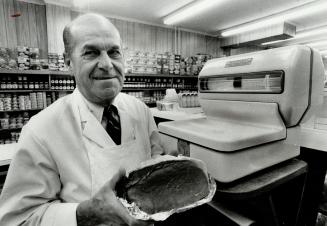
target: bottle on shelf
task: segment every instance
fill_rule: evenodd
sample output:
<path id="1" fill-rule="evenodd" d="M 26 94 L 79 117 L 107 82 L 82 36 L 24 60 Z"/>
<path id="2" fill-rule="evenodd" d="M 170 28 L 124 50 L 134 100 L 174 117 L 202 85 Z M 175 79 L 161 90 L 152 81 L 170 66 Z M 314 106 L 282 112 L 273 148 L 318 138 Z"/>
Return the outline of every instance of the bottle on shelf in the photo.
<path id="1" fill-rule="evenodd" d="M 1 79 L 0 88 L 1 90 L 5 90 L 6 89 L 7 81 L 7 77 L 5 76 L 4 75 Z"/>
<path id="2" fill-rule="evenodd" d="M 18 76 L 17 79 L 18 80 L 17 85 L 17 89 L 21 90 L 22 88 L 23 90 L 23 80 L 22 76 Z"/>
<path id="3" fill-rule="evenodd" d="M 28 79 L 27 81 L 27 76 L 23 76 L 23 88 L 24 90 L 28 90 L 29 88 Z"/>

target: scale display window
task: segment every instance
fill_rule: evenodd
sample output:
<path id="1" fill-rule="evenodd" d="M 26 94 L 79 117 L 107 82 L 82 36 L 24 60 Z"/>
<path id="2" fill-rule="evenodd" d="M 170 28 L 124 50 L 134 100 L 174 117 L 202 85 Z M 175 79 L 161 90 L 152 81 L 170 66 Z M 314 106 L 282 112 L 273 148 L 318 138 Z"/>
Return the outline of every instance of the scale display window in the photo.
<path id="1" fill-rule="evenodd" d="M 225 75 L 220 75 L 204 76 L 199 79 L 199 84 L 200 92 L 211 92 L 234 93 L 282 93 L 284 86 L 284 71 L 273 71 L 271 72 L 260 72 L 248 73 Z"/>

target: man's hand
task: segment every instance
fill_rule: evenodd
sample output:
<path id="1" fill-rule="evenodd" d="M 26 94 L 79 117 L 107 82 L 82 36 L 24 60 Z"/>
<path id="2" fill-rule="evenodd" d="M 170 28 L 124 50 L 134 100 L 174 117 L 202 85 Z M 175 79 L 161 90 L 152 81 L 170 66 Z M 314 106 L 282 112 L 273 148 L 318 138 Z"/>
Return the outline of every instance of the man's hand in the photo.
<path id="1" fill-rule="evenodd" d="M 129 215 L 126 209 L 117 198 L 114 191 L 115 186 L 117 182 L 121 177 L 125 175 L 125 170 L 120 170 L 113 178 L 112 180 L 108 182 L 89 200 L 87 200 L 79 204 L 76 211 L 77 225 L 80 226 L 90 226 L 103 225 L 114 226 L 118 225 L 139 226 L 149 226 L 154 224 L 149 222 L 138 220 Z"/>

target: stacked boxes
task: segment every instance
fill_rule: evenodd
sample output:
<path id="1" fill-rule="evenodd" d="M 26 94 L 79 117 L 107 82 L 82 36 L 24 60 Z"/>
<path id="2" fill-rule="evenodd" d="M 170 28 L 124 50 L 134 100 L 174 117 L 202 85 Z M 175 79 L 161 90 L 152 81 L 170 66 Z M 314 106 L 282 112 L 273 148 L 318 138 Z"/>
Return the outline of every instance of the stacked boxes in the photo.
<path id="1" fill-rule="evenodd" d="M 21 70 L 29 70 L 30 68 L 30 56 L 29 48 L 25 46 L 17 46 L 16 51 L 17 49 L 17 55 L 18 69 Z"/>
<path id="2" fill-rule="evenodd" d="M 64 56 L 61 54 L 53 53 L 49 53 L 48 56 L 48 65 L 44 64 L 44 67 L 48 67 L 50 69 L 48 70 L 59 71 L 68 71 L 68 69 L 65 64 L 64 61 Z"/>
<path id="3" fill-rule="evenodd" d="M 176 55 L 169 52 L 165 52 L 164 54 L 158 54 L 156 55 L 157 61 L 157 69 L 158 73 L 163 74 L 174 74 L 175 69 L 180 67 L 178 66 L 175 60 L 175 57 L 179 58 L 177 57 L 180 55 Z"/>
<path id="4" fill-rule="evenodd" d="M 180 55 L 169 52 L 165 52 L 164 54 L 156 53 L 158 54 L 138 51 L 131 51 L 126 54 L 126 73 L 160 74 L 183 75 L 198 75 L 204 64 L 208 60 L 212 58 L 211 55 L 205 54 L 198 54 L 194 56 L 183 58 Z"/>
<path id="5" fill-rule="evenodd" d="M 166 53 L 162 55 L 161 62 L 161 74 L 169 74 L 169 70 L 168 57 L 168 53 Z"/>
<path id="6" fill-rule="evenodd" d="M 17 51 L 17 55 L 18 69 L 21 70 L 40 70 L 40 62 L 39 55 L 40 57 L 40 52 L 39 48 L 33 47 L 19 46 L 18 45 L 16 49 Z"/>
<path id="7" fill-rule="evenodd" d="M 68 71 L 68 69 L 65 64 L 64 60 L 64 56 L 62 54 L 58 54 L 58 70 L 61 71 Z"/>
<path id="8" fill-rule="evenodd" d="M 9 69 L 16 69 L 17 67 L 17 63 L 13 56 L 13 54 L 11 50 L 7 48 L 3 47 L 0 47 L 0 68 Z"/>
<path id="9" fill-rule="evenodd" d="M 131 51 L 126 54 L 126 72 L 129 73 L 140 73 L 151 74 L 155 74 L 157 73 L 156 62 L 156 58 L 154 53 L 145 52 L 137 51 Z"/>
<path id="10" fill-rule="evenodd" d="M 168 62 L 169 70 L 169 74 L 180 75 L 180 67 L 181 57 L 180 55 L 168 53 Z"/>
<path id="11" fill-rule="evenodd" d="M 198 75 L 204 65 L 207 60 L 212 59 L 212 56 L 207 54 L 197 54 L 196 56 L 186 57 L 188 58 L 181 59 L 180 68 L 180 75 Z"/>
<path id="12" fill-rule="evenodd" d="M 42 109 L 48 106 L 46 98 L 46 93 L 44 92 L 33 92 L 28 95 L 7 94 L 0 94 L 0 112 L 5 111 L 28 110 L 39 109 Z"/>
<path id="13" fill-rule="evenodd" d="M 156 65 L 157 73 L 159 74 L 163 74 L 163 54 L 156 54 Z"/>
<path id="14" fill-rule="evenodd" d="M 51 70 L 58 71 L 59 67 L 59 63 L 58 61 L 59 59 L 58 54 L 54 53 L 49 53 L 48 56 L 48 66 L 49 70 Z"/>
<path id="15" fill-rule="evenodd" d="M 198 54 L 193 56 L 182 58 L 181 55 L 170 53 L 172 52 L 159 53 L 136 51 L 127 51 L 125 55 L 126 67 L 126 73 L 154 74 L 177 75 L 198 75 L 204 64 L 207 60 L 213 58 L 207 54 Z M 68 71 L 68 67 L 64 64 L 64 57 L 62 54 L 52 53 L 48 53 L 48 59 L 39 59 L 40 55 L 40 48 L 21 46 L 17 46 L 17 52 L 18 56 L 17 58 L 19 70 L 39 70 L 48 69 L 58 71 Z M 17 67 L 16 61 L 10 58 L 10 54 L 8 54 L 8 49 L 0 47 L 0 68 L 5 68 L 9 69 Z"/>
<path id="16" fill-rule="evenodd" d="M 48 59 L 40 59 L 40 68 L 41 70 L 45 70 L 49 69 L 49 66 Z"/>
<path id="17" fill-rule="evenodd" d="M 40 70 L 40 58 L 39 60 L 40 53 L 39 48 L 36 48 L 32 47 L 30 48 L 29 48 L 30 64 L 30 69 L 33 70 Z"/>

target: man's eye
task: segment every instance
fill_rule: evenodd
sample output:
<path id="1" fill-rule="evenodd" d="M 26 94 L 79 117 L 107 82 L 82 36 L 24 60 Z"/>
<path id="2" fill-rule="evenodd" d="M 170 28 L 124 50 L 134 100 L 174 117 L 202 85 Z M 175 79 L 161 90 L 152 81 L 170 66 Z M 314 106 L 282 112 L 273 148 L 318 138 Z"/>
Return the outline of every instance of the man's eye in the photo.
<path id="1" fill-rule="evenodd" d="M 117 58 L 121 57 L 121 52 L 118 50 L 112 50 L 108 51 L 108 54 L 110 57 Z"/>
<path id="2" fill-rule="evenodd" d="M 99 54 L 98 53 L 98 51 L 94 50 L 87 50 L 89 51 L 85 51 L 84 54 L 86 56 L 90 56 Z"/>

